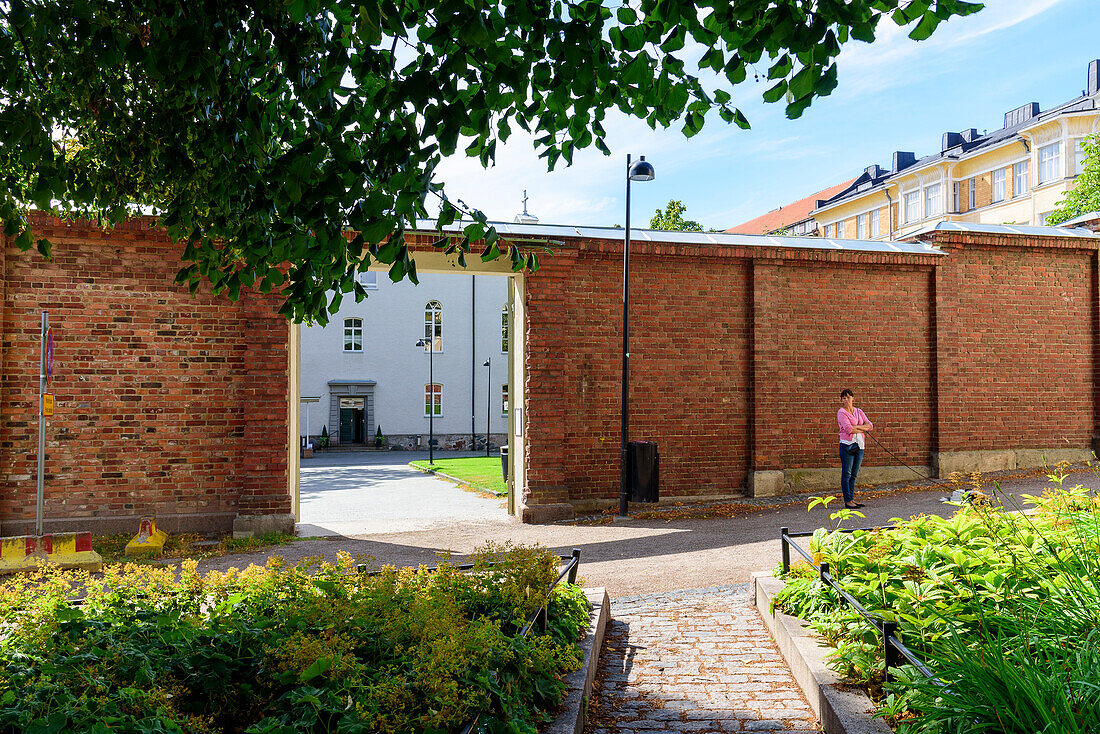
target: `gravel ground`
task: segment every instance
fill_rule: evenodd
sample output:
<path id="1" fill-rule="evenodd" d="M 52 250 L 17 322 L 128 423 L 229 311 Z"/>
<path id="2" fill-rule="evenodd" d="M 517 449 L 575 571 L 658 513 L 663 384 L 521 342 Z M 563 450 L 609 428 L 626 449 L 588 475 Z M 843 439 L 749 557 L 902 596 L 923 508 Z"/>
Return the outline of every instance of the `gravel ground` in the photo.
<path id="1" fill-rule="evenodd" d="M 694 518 L 682 516 L 687 508 L 673 508 L 666 517 L 591 524 L 524 525 L 513 518 L 486 521 L 464 520 L 415 531 L 376 533 L 361 537 L 334 536 L 322 539 L 305 539 L 261 553 L 225 556 L 200 563 L 202 569 L 223 569 L 264 563 L 269 555 L 278 555 L 291 564 L 318 555 L 332 560 L 340 550 L 384 564 L 402 565 L 435 564 L 442 553 L 462 557 L 487 543 L 540 544 L 565 555 L 574 547 L 581 548 L 581 576 L 589 586 L 604 586 L 612 598 L 689 588 L 701 588 L 748 582 L 751 572 L 772 568 L 779 560 L 778 531 L 783 525 L 796 532 L 826 525 L 828 513 L 820 507 L 807 513 L 806 496 L 790 498 L 794 503 L 779 505 L 751 500 L 737 504 L 739 515 L 730 517 Z M 911 485 L 886 487 L 856 493 L 866 502 L 864 526 L 886 525 L 895 517 L 950 513 L 954 508 L 939 501 L 950 494 L 950 488 L 927 482 Z M 1045 476 L 1021 476 L 1022 471 L 986 475 L 999 480 L 1001 491 L 1008 495 L 1039 494 L 1051 485 Z M 1079 483 L 1094 489 L 1100 488 L 1100 481 L 1091 471 L 1077 471 L 1066 480 L 1067 487 Z"/>

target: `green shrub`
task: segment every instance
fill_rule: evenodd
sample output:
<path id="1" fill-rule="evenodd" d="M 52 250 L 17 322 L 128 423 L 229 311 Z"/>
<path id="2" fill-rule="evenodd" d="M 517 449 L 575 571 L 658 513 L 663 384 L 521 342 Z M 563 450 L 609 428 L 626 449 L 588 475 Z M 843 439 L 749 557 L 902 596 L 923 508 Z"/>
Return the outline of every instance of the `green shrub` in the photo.
<path id="1" fill-rule="evenodd" d="M 547 634 L 517 635 L 527 616 L 537 608 L 557 570 L 557 559 L 541 549 L 517 548 L 479 553 L 477 569 L 465 574 L 446 564 L 436 571 L 385 568 L 375 577 L 355 572 L 355 561 L 344 554 L 337 563 L 286 568 L 276 559 L 268 567 L 201 575 L 187 562 L 177 580 L 173 570 L 143 566 L 112 566 L 100 577 L 58 572 L 14 578 L 0 585 L 0 732 L 262 733 L 451 731 L 481 712 L 482 729 L 533 733 L 560 701 L 563 674 L 580 666 L 578 638 L 588 622 L 587 605 L 576 587 L 560 586 L 550 598 L 552 621 Z M 86 595 L 81 607 L 67 601 L 76 586 Z"/>
<path id="2" fill-rule="evenodd" d="M 807 618 L 833 648 L 832 667 L 879 698 L 884 715 L 902 731 L 947 732 L 1075 733 L 1100 730 L 1100 652 L 1100 500 L 1084 488 L 1061 489 L 1061 477 L 1053 476 L 1059 488 L 1040 497 L 1027 497 L 1034 513 L 1007 512 L 995 504 L 964 505 L 950 517 L 923 516 L 896 522 L 896 529 L 848 533 L 819 531 L 810 542 L 845 589 L 877 616 L 898 623 L 903 641 L 930 665 L 947 689 L 923 679 L 911 666 L 896 670 L 897 682 L 885 685 L 880 639 L 874 629 L 853 610 L 838 605 L 836 592 L 824 586 L 806 564 L 793 567 L 775 604 L 788 613 Z"/>

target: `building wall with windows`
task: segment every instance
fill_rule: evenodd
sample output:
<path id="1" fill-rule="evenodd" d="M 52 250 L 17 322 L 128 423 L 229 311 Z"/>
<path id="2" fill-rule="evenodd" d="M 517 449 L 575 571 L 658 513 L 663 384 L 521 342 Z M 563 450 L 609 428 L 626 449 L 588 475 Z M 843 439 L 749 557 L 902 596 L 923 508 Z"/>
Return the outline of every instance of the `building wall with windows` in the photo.
<path id="1" fill-rule="evenodd" d="M 423 274 L 417 286 L 406 280 L 394 284 L 384 273 L 367 272 L 359 275 L 370 296 L 359 304 L 346 297 L 339 312 L 331 316 L 327 326 L 301 326 L 301 436 L 308 435 L 316 447 L 324 426 L 332 445 L 362 444 L 373 447 L 377 428 L 381 428 L 387 447 L 427 449 L 431 408 L 438 448 L 484 448 L 487 420 L 493 446 L 500 445 L 507 429 L 507 373 L 509 322 L 507 277 L 463 274 Z M 430 338 L 433 353 L 416 343 Z"/>
<path id="2" fill-rule="evenodd" d="M 1003 128 L 979 134 L 975 128 L 942 134 L 941 151 L 918 159 L 910 152 L 896 151 L 888 168 L 872 164 L 844 190 L 831 197 L 818 200 L 813 212 L 823 237 L 884 240 L 904 237 L 941 220 L 983 224 L 1040 225 L 1072 186 L 1083 165 L 1082 141 L 1086 136 L 1100 132 L 1100 59 L 1089 63 L 1084 95 L 1043 112 L 1034 101 L 1004 114 Z M 871 219 L 877 213 L 877 232 Z"/>

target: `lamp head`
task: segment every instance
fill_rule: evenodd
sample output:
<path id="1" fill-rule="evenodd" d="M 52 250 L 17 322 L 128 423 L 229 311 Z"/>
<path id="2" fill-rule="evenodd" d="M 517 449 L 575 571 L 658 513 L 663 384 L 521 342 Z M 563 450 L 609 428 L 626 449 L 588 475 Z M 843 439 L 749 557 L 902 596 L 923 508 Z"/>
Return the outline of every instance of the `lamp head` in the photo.
<path id="1" fill-rule="evenodd" d="M 419 339 L 415 346 L 420 347 L 427 347 L 429 346 L 429 342 L 425 339 Z"/>
<path id="2" fill-rule="evenodd" d="M 482 366 L 486 367 L 490 367 L 490 361 L 488 358 L 483 364 Z"/>
<path id="3" fill-rule="evenodd" d="M 634 181 L 649 181 L 655 179 L 655 171 L 653 166 L 645 160 L 645 156 L 640 156 L 638 161 L 631 163 L 628 172 L 628 179 Z"/>

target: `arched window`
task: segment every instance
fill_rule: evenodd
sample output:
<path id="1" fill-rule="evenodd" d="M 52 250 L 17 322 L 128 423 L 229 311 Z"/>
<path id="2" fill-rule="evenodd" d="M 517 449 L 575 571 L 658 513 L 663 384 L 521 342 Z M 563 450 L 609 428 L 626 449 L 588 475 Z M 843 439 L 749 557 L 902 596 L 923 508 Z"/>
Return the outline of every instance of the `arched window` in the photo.
<path id="1" fill-rule="evenodd" d="M 501 349 L 502 353 L 507 353 L 509 350 L 509 309 L 507 305 L 502 306 L 501 321 Z"/>
<path id="2" fill-rule="evenodd" d="M 362 319 L 358 318 L 348 318 L 344 320 L 344 352 L 363 352 Z"/>
<path id="3" fill-rule="evenodd" d="M 429 340 L 429 346 L 436 352 L 441 352 L 443 348 L 442 343 L 442 306 L 438 301 L 432 300 L 425 305 L 424 322 L 424 337 Z"/>
<path id="4" fill-rule="evenodd" d="M 425 417 L 433 415 L 436 417 L 442 416 L 442 404 L 443 386 L 439 383 L 430 383 L 425 385 L 425 398 L 424 413 Z"/>

